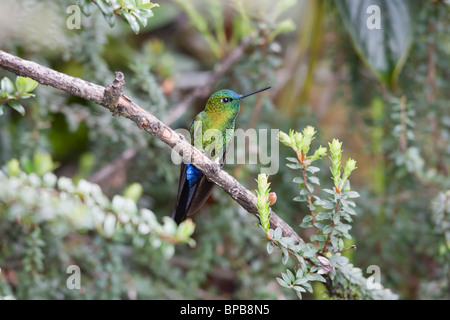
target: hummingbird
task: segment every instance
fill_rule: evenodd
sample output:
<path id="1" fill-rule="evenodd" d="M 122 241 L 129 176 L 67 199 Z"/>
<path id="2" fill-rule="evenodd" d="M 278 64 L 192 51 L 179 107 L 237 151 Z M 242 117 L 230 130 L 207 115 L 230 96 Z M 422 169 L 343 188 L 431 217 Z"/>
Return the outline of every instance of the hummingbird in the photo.
<path id="1" fill-rule="evenodd" d="M 217 163 L 222 167 L 226 157 L 226 150 L 227 146 L 231 140 L 235 129 L 235 122 L 240 110 L 240 104 L 243 99 L 254 94 L 264 91 L 271 87 L 267 87 L 247 94 L 241 95 L 231 90 L 226 89 L 215 92 L 209 98 L 203 111 L 198 114 L 194 119 L 190 127 L 191 144 L 195 147 L 203 152 L 208 158 Z M 208 181 L 204 174 L 192 164 L 182 162 L 181 166 L 177 199 L 175 207 L 172 214 L 172 217 L 178 225 L 187 218 L 199 210 L 201 206 L 205 203 L 212 191 L 214 184 Z"/>

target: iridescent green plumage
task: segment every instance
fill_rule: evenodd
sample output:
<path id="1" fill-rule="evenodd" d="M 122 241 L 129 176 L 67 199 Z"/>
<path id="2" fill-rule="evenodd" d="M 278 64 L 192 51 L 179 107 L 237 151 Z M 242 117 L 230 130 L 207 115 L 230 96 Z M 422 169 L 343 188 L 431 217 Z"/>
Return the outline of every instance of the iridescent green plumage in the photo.
<path id="1" fill-rule="evenodd" d="M 211 95 L 207 102 L 204 110 L 197 115 L 192 124 L 190 129 L 191 139 L 191 144 L 198 149 L 204 151 L 205 155 L 212 160 L 223 165 L 226 154 L 226 148 L 232 137 L 234 132 L 236 118 L 240 109 L 240 101 L 245 97 L 270 88 L 269 87 L 244 95 L 240 95 L 230 90 L 221 90 Z M 194 213 L 202 206 L 209 196 L 214 185 L 206 179 L 202 173 L 192 165 L 182 163 L 181 168 L 177 202 L 173 212 L 173 218 L 178 224 Z"/>
<path id="2" fill-rule="evenodd" d="M 240 109 L 240 98 L 241 96 L 230 90 L 222 90 L 213 94 L 208 100 L 204 111 L 200 112 L 193 121 L 190 131 L 191 137 L 191 143 L 197 148 L 204 151 L 209 158 L 214 161 L 220 160 L 223 155 L 225 148 L 231 140 L 235 127 L 235 121 Z"/>

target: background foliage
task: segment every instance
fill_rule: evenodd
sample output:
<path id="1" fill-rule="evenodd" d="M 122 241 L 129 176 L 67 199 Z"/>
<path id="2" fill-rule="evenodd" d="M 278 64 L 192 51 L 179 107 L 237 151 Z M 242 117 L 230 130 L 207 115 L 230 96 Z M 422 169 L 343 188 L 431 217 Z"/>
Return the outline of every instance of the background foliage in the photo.
<path id="1" fill-rule="evenodd" d="M 170 124 L 171 128 L 187 127 L 196 113 L 203 109 L 206 97 L 197 97 L 184 111 L 176 108 L 208 80 L 214 89 L 229 88 L 241 93 L 272 85 L 269 97 L 251 96 L 244 102 L 236 125 L 241 128 L 272 128 L 301 131 L 309 124 L 317 129 L 312 151 L 336 138 L 343 142 L 343 160 L 356 159 L 358 168 L 351 174 L 351 187 L 362 195 L 355 200 L 356 210 L 345 248 L 355 244 L 358 250 L 343 253 L 367 278 L 371 264 L 380 267 L 382 285 L 403 299 L 450 298 L 450 156 L 450 115 L 448 111 L 450 67 L 450 7 L 446 1 L 369 1 L 381 7 L 381 30 L 366 29 L 366 1 L 358 1 L 358 11 L 352 1 L 298 0 L 268 1 L 219 0 L 159 1 L 159 7 L 147 1 L 69 1 L 5 0 L 0 3 L 0 49 L 104 86 L 113 80 L 113 70 L 125 72 L 126 94 L 163 120 L 176 109 Z M 295 290 L 287 290 L 279 280 L 301 283 L 291 271 L 281 274 L 279 250 L 267 255 L 265 237 L 254 218 L 237 205 L 219 187 L 194 221 L 177 228 L 168 218 L 176 197 L 179 168 L 169 161 L 170 150 L 129 121 L 112 117 L 108 111 L 94 104 L 20 78 L 0 69 L 0 297 L 26 299 L 156 298 L 233 299 L 296 298 Z M 296 228 L 311 214 L 307 203 L 291 201 L 299 194 L 287 157 L 293 157 L 291 149 L 280 146 L 280 171 L 269 179 L 278 198 L 272 208 L 307 240 L 312 230 Z M 251 190 L 255 190 L 260 165 L 226 165 L 226 169 Z M 217 80 L 209 75 L 243 40 L 246 44 L 238 61 Z M 82 290 L 71 290 L 66 287 L 67 267 L 74 264 L 81 268 Z M 82 11 L 80 30 L 67 28 L 68 6 L 77 4 Z M 324 158 L 316 175 L 323 188 L 333 188 L 328 162 Z M 313 292 L 303 297 L 321 299 L 328 296 L 317 282 Z M 340 288 L 342 292 L 351 292 L 354 288 Z M 296 267 L 291 258 L 286 267 Z M 362 298 L 343 294 L 344 298 Z M 250 145 L 246 152 L 255 152 Z"/>

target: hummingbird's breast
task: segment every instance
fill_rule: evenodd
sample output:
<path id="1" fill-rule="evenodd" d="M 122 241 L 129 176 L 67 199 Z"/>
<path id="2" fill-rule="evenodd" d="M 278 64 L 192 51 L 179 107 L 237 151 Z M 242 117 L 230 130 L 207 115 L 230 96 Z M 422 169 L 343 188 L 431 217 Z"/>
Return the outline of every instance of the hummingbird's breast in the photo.
<path id="1" fill-rule="evenodd" d="M 193 127 L 193 145 L 197 148 L 204 151 L 209 158 L 214 161 L 220 161 L 233 134 L 235 126 L 235 122 L 236 116 L 232 116 L 227 112 L 219 112 L 215 113 L 202 113 L 197 117 Z"/>

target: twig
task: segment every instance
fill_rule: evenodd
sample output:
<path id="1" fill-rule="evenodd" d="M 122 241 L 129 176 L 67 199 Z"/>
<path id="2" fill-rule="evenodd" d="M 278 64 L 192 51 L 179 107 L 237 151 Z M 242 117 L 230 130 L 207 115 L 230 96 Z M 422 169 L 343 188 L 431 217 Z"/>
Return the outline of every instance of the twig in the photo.
<path id="1" fill-rule="evenodd" d="M 356 245 L 351 245 L 350 247 L 339 250 L 334 253 L 340 253 L 354 249 L 357 249 Z"/>
<path id="2" fill-rule="evenodd" d="M 115 75 L 115 79 L 112 84 L 107 86 L 104 93 L 104 105 L 114 106 L 112 107 L 113 111 L 118 102 L 120 97 L 122 94 L 122 87 L 125 85 L 124 76 L 122 72 L 116 72 Z"/>
<path id="3" fill-rule="evenodd" d="M 180 156 L 188 157 L 190 162 L 195 162 L 196 167 L 205 174 L 208 180 L 219 186 L 246 210 L 256 216 L 258 212 L 256 204 L 256 196 L 226 172 L 216 165 L 200 151 L 194 147 L 182 136 L 177 133 L 150 113 L 133 102 L 132 99 L 121 94 L 116 103 L 107 97 L 105 99 L 105 88 L 78 78 L 72 77 L 40 65 L 34 62 L 28 61 L 12 55 L 0 50 L 0 67 L 21 76 L 32 78 L 42 84 L 51 86 L 57 89 L 62 90 L 81 98 L 92 101 L 107 108 L 112 111 L 113 115 L 125 117 L 135 122 L 138 127 L 146 131 L 177 151 Z M 282 219 L 272 210 L 269 217 L 270 224 L 273 229 L 279 227 L 284 237 L 293 237 L 296 242 L 303 242 L 300 236 Z"/>
<path id="4" fill-rule="evenodd" d="M 117 172 L 119 168 L 136 156 L 138 150 L 135 148 L 131 148 L 126 150 L 118 157 L 114 161 L 109 163 L 88 178 L 89 181 L 96 184 L 101 184 L 102 180 L 104 182 L 105 179 L 110 176 Z"/>

